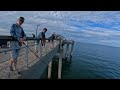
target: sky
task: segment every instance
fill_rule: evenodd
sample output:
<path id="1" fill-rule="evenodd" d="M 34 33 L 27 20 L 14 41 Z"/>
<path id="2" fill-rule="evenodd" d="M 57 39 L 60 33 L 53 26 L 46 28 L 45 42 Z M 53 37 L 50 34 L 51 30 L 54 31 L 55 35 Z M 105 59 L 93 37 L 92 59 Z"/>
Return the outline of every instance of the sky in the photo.
<path id="1" fill-rule="evenodd" d="M 48 37 L 54 32 L 63 36 L 67 39 L 69 40 L 73 40 L 76 42 L 81 42 L 97 44 L 105 45 L 109 46 L 120 47 L 120 11 L 0 11 L 0 35 L 10 35 L 10 29 L 12 25 L 12 24 L 16 23 L 16 20 L 21 16 L 25 17 L 25 22 L 22 26 L 27 36 L 32 36 L 32 33 L 36 34 L 36 29 L 38 24 L 40 25 L 38 28 L 38 32 L 40 32 L 45 26 L 48 30 L 48 32 L 46 34 L 47 38 Z"/>

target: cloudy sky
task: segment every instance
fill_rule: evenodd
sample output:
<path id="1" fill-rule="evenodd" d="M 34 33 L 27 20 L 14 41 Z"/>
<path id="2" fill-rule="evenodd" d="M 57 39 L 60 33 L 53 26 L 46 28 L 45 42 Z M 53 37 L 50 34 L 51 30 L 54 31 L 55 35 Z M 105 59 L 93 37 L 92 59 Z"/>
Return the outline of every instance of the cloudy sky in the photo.
<path id="1" fill-rule="evenodd" d="M 9 33 L 11 25 L 16 22 L 17 18 L 21 16 L 25 17 L 25 23 L 21 26 L 23 26 L 25 33 L 26 31 L 27 36 L 32 36 L 32 32 L 33 33 L 35 34 L 37 25 L 40 24 L 39 29 L 38 31 L 40 32 L 44 27 L 48 28 L 47 36 L 48 36 L 52 33 L 55 32 L 64 36 L 65 38 L 74 40 L 77 42 L 83 42 L 99 44 L 112 46 L 119 47 L 120 47 L 120 11 L 0 11 L 0 35 L 10 35 L 10 33 Z"/>

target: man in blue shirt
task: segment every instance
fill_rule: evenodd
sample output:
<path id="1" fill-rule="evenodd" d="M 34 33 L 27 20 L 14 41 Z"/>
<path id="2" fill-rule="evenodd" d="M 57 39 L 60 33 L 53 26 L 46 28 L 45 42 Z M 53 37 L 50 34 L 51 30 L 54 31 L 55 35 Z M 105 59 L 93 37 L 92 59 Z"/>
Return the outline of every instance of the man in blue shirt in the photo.
<path id="1" fill-rule="evenodd" d="M 45 41 L 46 43 L 45 37 L 46 39 L 45 33 L 47 32 L 47 28 L 44 28 L 43 31 L 38 34 L 38 38 L 41 38 L 41 42 L 42 46 L 46 47 L 45 46 Z M 37 42 L 38 44 L 40 41 L 40 39 L 38 39 Z"/>
<path id="2" fill-rule="evenodd" d="M 39 33 L 37 37 L 38 38 L 37 41 L 37 46 L 36 53 L 38 56 L 38 48 L 40 50 L 39 53 L 40 57 L 42 53 L 42 50 L 41 45 L 43 46 L 44 46 L 44 51 L 45 49 L 46 38 L 45 33 L 47 32 L 47 28 L 43 28 L 42 32 Z M 40 38 L 41 40 L 41 44 L 40 43 Z"/>
<path id="3" fill-rule="evenodd" d="M 24 32 L 23 28 L 21 26 L 24 22 L 24 17 L 20 17 L 17 21 L 15 25 L 14 23 L 11 27 L 10 32 L 11 36 L 12 36 L 16 39 L 18 40 L 16 41 L 11 41 L 10 44 L 10 48 L 12 49 L 11 54 L 10 66 L 10 70 L 13 71 L 13 65 L 12 65 L 14 62 L 15 71 L 17 68 L 17 59 L 19 55 L 20 49 L 21 46 L 24 41 L 26 41 L 26 34 Z"/>

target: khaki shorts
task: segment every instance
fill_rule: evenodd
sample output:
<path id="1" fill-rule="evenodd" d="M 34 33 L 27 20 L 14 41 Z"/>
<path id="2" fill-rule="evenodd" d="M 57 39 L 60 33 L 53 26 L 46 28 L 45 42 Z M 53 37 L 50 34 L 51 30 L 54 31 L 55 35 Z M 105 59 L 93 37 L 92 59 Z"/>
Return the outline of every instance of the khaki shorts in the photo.
<path id="1" fill-rule="evenodd" d="M 20 49 L 15 49 L 11 51 L 10 50 L 11 57 L 12 59 L 16 59 L 16 61 L 18 56 L 19 56 Z"/>

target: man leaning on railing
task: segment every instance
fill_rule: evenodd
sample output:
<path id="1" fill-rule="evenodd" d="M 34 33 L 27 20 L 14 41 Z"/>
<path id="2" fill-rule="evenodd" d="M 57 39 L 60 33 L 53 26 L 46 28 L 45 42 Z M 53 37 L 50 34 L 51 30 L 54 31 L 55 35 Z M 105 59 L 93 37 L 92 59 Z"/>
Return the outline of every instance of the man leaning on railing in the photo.
<path id="1" fill-rule="evenodd" d="M 54 41 L 57 37 L 57 36 L 54 31 L 53 33 L 49 38 L 50 47 L 53 48 L 54 48 Z"/>
<path id="2" fill-rule="evenodd" d="M 16 41 L 11 41 L 10 44 L 10 48 L 12 48 L 11 55 L 10 66 L 10 70 L 13 71 L 14 70 L 18 70 L 18 73 L 20 73 L 18 69 L 17 68 L 17 59 L 19 55 L 20 50 L 20 46 L 21 47 L 23 42 L 26 41 L 26 34 L 24 32 L 23 28 L 21 26 L 24 22 L 24 17 L 20 17 L 17 21 L 15 25 L 14 23 L 11 27 L 10 32 L 11 36 L 12 36 L 16 39 L 18 40 Z M 14 68 L 16 69 L 13 69 L 13 65 L 14 63 Z"/>

